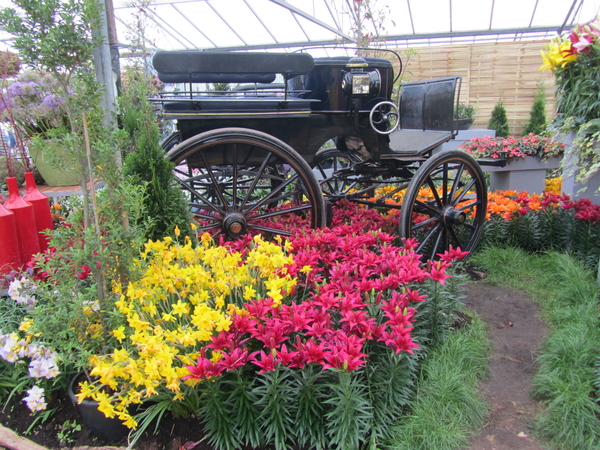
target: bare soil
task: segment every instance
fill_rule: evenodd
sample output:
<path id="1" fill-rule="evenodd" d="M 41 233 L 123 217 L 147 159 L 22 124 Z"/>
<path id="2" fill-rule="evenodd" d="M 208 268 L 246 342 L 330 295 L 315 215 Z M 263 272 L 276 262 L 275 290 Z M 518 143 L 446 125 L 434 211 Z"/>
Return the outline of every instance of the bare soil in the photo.
<path id="1" fill-rule="evenodd" d="M 530 396 L 532 375 L 536 372 L 536 353 L 546 333 L 546 328 L 543 322 L 539 319 L 537 306 L 525 292 L 486 284 L 481 281 L 467 285 L 465 302 L 468 307 L 474 310 L 488 325 L 488 334 L 492 347 L 490 358 L 490 375 L 481 387 L 485 402 L 491 407 L 487 423 L 472 439 L 471 450 L 543 450 L 544 446 L 531 436 L 530 425 L 539 411 L 539 405 Z"/>
<path id="2" fill-rule="evenodd" d="M 485 400 L 491 406 L 487 424 L 473 438 L 470 450 L 544 450 L 543 446 L 531 436 L 530 425 L 538 411 L 538 405 L 529 396 L 532 375 L 535 371 L 535 358 L 536 352 L 546 332 L 544 325 L 537 316 L 537 307 L 524 292 L 486 284 L 483 280 L 466 285 L 465 302 L 468 307 L 476 311 L 489 326 L 489 336 L 493 346 L 490 361 L 491 376 L 483 383 L 482 389 Z M 68 400 L 59 402 L 55 400 L 49 407 L 57 407 L 58 411 L 50 422 L 36 427 L 27 438 L 47 449 L 85 449 L 101 447 L 106 450 L 127 447 L 126 439 L 113 443 L 100 442 L 85 427 L 80 431 L 61 431 L 66 423 L 81 422 L 75 407 Z M 213 450 L 203 439 L 199 421 L 164 418 L 158 434 L 147 433 L 136 445 L 136 450 Z M 31 417 L 23 402 L 15 401 L 0 412 L 0 424 L 22 436 L 31 422 Z M 5 443 L 5 448 L 22 450 L 29 448 L 21 444 L 9 445 Z M 58 438 L 59 434 L 66 435 L 62 442 Z"/>

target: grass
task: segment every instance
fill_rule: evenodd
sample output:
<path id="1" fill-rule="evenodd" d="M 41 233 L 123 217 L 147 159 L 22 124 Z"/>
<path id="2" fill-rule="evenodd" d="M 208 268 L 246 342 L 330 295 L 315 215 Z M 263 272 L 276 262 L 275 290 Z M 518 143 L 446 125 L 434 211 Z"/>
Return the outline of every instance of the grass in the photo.
<path id="1" fill-rule="evenodd" d="M 545 409 L 536 422 L 536 432 L 557 450 L 590 450 L 600 448 L 600 387 L 594 385 L 598 383 L 599 373 L 597 365 L 600 360 L 600 289 L 596 280 L 596 274 L 587 269 L 578 261 L 566 254 L 551 253 L 546 255 L 533 255 L 518 249 L 489 248 L 474 256 L 471 262 L 489 273 L 486 281 L 527 291 L 540 306 L 543 317 L 550 326 L 550 333 L 541 347 L 538 359 L 539 369 L 533 380 L 533 396 L 544 403 Z"/>
<path id="2" fill-rule="evenodd" d="M 462 447 L 468 444 L 470 433 L 483 425 L 487 410 L 487 406 L 480 397 L 477 387 L 479 382 L 488 371 L 487 356 L 489 345 L 486 335 L 486 326 L 475 315 L 470 325 L 451 334 L 447 340 L 437 346 L 423 363 L 415 397 L 413 401 L 410 415 L 403 418 L 401 425 L 394 428 L 392 441 L 388 448 L 396 450 L 420 449 L 425 450 L 448 450 Z"/>

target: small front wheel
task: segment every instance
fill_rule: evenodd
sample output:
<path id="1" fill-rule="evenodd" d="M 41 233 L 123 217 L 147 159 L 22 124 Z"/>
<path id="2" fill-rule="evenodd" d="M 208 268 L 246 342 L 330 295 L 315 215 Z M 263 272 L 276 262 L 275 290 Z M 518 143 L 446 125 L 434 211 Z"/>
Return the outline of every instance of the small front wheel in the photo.
<path id="1" fill-rule="evenodd" d="M 459 247 L 464 251 L 472 252 L 476 247 L 481 237 L 486 217 L 487 199 L 487 189 L 483 173 L 477 162 L 469 155 L 462 151 L 454 150 L 437 154 L 428 159 L 415 174 L 408 187 L 401 210 L 399 230 L 400 237 L 415 238 L 419 243 L 417 252 L 432 260 L 439 254 L 447 250 L 450 246 Z"/>

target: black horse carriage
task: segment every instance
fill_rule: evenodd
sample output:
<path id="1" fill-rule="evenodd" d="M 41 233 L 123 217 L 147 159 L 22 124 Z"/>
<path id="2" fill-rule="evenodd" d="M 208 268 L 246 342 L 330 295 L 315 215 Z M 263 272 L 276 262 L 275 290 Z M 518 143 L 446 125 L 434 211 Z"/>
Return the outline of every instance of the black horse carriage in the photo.
<path id="1" fill-rule="evenodd" d="M 247 53 L 204 51 L 163 51 L 155 54 L 153 64 L 160 80 L 170 87 L 158 98 L 166 118 L 176 120 L 177 130 L 162 143 L 168 158 L 175 163 L 178 180 L 188 194 L 193 213 L 203 230 L 235 238 L 253 230 L 286 234 L 282 227 L 288 217 L 304 216 L 313 228 L 326 225 L 330 203 L 343 198 L 370 207 L 400 209 L 399 236 L 414 237 L 420 242 L 419 251 L 431 258 L 451 245 L 471 251 L 480 239 L 486 214 L 487 190 L 481 168 L 471 156 L 460 150 L 437 151 L 440 145 L 453 139 L 457 132 L 454 112 L 458 101 L 461 77 L 452 77 L 402 84 L 397 107 L 392 100 L 395 77 L 392 63 L 388 59 L 369 57 L 334 57 L 314 58 L 308 53 Z"/>

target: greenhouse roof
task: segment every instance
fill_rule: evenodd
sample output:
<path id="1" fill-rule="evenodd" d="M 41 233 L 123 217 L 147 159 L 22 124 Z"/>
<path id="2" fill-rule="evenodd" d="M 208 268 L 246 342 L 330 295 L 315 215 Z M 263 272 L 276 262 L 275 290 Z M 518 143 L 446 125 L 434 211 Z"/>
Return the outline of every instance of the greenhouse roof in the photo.
<path id="1" fill-rule="evenodd" d="M 339 46 L 353 41 L 353 23 L 349 10 L 358 4 L 368 5 L 376 18 L 377 30 L 366 21 L 363 30 L 383 37 L 377 45 L 397 48 L 484 41 L 549 39 L 579 23 L 585 23 L 595 19 L 600 12 L 600 0 L 99 0 L 113 5 L 117 39 L 125 54 L 132 41 L 140 38 L 138 30 L 144 29 L 145 49 L 201 49 L 289 51 L 306 46 Z M 0 30 L 0 40 L 9 44 L 11 37 Z M 0 0 L 0 7 L 12 6 L 11 0 Z"/>
<path id="2" fill-rule="evenodd" d="M 352 40 L 352 22 L 349 10 L 358 0 L 154 0 L 146 7 L 132 6 L 131 0 L 113 0 L 119 42 L 126 46 L 138 19 L 144 22 L 148 47 L 163 49 L 218 49 L 241 50 L 276 49 L 288 50 L 309 45 L 336 45 Z M 370 0 L 373 16 L 380 17 L 378 34 L 385 37 L 385 45 L 396 47 L 457 43 L 492 40 L 548 39 L 580 23 L 592 21 L 599 14 L 600 0 Z"/>

